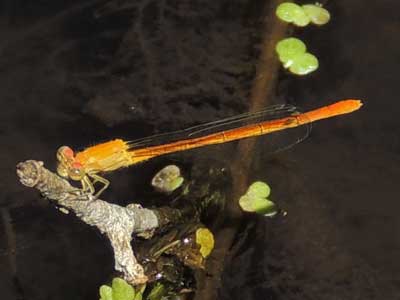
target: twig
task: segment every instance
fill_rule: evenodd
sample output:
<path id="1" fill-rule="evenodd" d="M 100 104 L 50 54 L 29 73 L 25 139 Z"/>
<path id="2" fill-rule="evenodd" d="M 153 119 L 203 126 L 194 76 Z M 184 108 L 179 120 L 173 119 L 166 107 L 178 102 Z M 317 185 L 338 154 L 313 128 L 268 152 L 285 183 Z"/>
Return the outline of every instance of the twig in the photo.
<path id="1" fill-rule="evenodd" d="M 43 167 L 43 162 L 30 160 L 17 164 L 17 173 L 22 184 L 26 186 L 38 189 L 44 196 L 70 211 L 74 212 L 82 221 L 92 226 L 96 226 L 100 231 L 108 237 L 114 250 L 115 264 L 115 269 L 123 273 L 125 280 L 134 285 L 145 283 L 147 279 L 142 266 L 138 263 L 131 246 L 132 233 L 143 234 L 151 232 L 165 222 L 156 211 L 143 208 L 139 205 L 135 204 L 131 204 L 126 207 L 122 207 L 96 198 L 91 194 L 71 186 L 69 182 Z"/>
<path id="2" fill-rule="evenodd" d="M 267 105 L 271 96 L 275 90 L 275 86 L 280 63 L 276 58 L 274 49 L 277 42 L 284 36 L 288 26 L 284 22 L 279 22 L 275 15 L 275 8 L 285 0 L 273 0 L 268 3 L 266 2 L 264 14 L 265 27 L 263 28 L 262 45 L 262 49 L 257 66 L 256 75 L 252 87 L 249 101 L 250 103 L 249 112 L 256 111 Z M 212 275 L 212 279 L 203 277 L 202 279 L 200 292 L 196 295 L 196 299 L 212 300 L 217 298 L 217 292 L 221 284 L 221 278 L 225 263 L 229 258 L 229 251 L 239 226 L 242 213 L 237 201 L 228 201 L 225 214 L 225 226 L 219 229 L 215 236 L 216 238 L 216 248 L 212 256 L 214 263 L 208 267 L 208 272 Z M 239 199 L 240 195 L 244 193 L 248 184 L 248 176 L 251 166 L 255 143 L 253 139 L 239 141 L 237 155 L 232 163 L 233 181 L 232 199 Z"/>

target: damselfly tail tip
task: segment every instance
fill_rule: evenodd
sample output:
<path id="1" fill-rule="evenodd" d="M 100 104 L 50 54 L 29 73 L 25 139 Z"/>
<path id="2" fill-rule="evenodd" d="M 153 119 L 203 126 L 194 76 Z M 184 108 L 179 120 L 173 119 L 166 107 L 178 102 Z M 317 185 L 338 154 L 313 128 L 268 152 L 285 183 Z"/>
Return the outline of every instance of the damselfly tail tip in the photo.
<path id="1" fill-rule="evenodd" d="M 355 99 L 348 99 L 337 102 L 333 105 L 335 105 L 337 109 L 341 111 L 341 113 L 350 113 L 359 109 L 360 109 L 363 104 L 361 100 Z"/>
<path id="2" fill-rule="evenodd" d="M 361 100 L 357 99 L 350 99 L 347 101 L 351 101 L 352 105 L 354 109 L 355 110 L 360 109 L 363 104 Z"/>

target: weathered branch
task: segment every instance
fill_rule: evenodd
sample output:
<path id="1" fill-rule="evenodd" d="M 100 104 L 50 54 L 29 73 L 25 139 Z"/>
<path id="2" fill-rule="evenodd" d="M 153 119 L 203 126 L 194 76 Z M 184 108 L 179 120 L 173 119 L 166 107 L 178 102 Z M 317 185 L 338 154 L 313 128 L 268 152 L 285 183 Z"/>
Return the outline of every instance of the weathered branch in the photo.
<path id="1" fill-rule="evenodd" d="M 68 181 L 62 178 L 46 169 L 41 161 L 28 160 L 17 165 L 17 173 L 22 184 L 26 186 L 38 189 L 43 195 L 69 211 L 73 212 L 83 221 L 91 226 L 95 226 L 110 239 L 111 244 L 114 250 L 115 262 L 115 269 L 123 273 L 125 279 L 134 285 L 145 283 L 147 279 L 142 266 L 137 262 L 130 244 L 132 237 L 132 233 L 143 234 L 147 232 L 151 232 L 165 222 L 160 220 L 159 215 L 156 211 L 143 208 L 139 205 L 135 204 L 131 204 L 126 207 L 122 207 L 96 198 L 91 194 L 71 186 Z"/>

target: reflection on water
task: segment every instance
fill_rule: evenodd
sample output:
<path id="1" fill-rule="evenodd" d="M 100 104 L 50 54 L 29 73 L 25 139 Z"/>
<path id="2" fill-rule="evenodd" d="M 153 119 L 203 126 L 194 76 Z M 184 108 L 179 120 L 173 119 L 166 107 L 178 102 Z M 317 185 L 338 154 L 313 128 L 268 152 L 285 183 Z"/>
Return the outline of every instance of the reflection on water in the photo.
<path id="1" fill-rule="evenodd" d="M 0 32 L 4 34 L 0 52 L 0 80 L 5 88 L 1 90 L 2 178 L 0 185 L 3 212 L 0 233 L 1 289 L 5 299 L 15 299 L 16 288 L 7 283 L 16 272 L 28 299 L 96 299 L 98 289 L 113 273 L 112 255 L 103 237 L 74 218 L 55 211 L 53 207 L 32 205 L 37 195 L 24 190 L 16 180 L 14 169 L 17 162 L 31 158 L 44 160 L 49 165 L 55 162 L 55 150 L 65 143 L 76 149 L 117 137 L 133 139 L 159 132 L 179 129 L 246 111 L 248 95 L 258 53 L 261 2 L 237 1 L 124 1 L 94 1 L 54 2 L 50 5 L 42 2 L 9 1 L 0 14 Z M 396 166 L 398 144 L 393 128 L 398 128 L 397 97 L 387 86 L 396 86 L 397 75 L 392 60 L 399 52 L 395 37 L 398 29 L 397 2 L 391 1 L 370 3 L 366 8 L 365 1 L 355 0 L 346 3 L 327 1 L 326 5 L 332 16 L 330 23 L 320 28 L 295 32 L 319 58 L 320 69 L 307 78 L 294 78 L 283 72 L 279 75 L 277 102 L 287 102 L 307 108 L 320 106 L 329 100 L 356 95 L 366 100 L 366 108 L 358 116 L 319 124 L 309 139 L 290 152 L 274 156 L 274 160 L 267 160 L 267 138 L 258 144 L 251 180 L 266 180 L 274 190 L 272 201 L 289 213 L 284 219 L 248 218 L 237 236 L 239 250 L 225 270 L 220 299 L 258 299 L 262 294 L 274 299 L 392 299 L 390 292 L 398 292 L 396 275 L 400 269 L 398 263 L 398 207 L 396 181 L 399 176 Z M 144 183 L 161 160 L 110 175 L 113 186 L 105 198 L 135 200 L 148 191 Z M 198 157 L 216 157 L 227 169 L 236 150 L 234 145 L 185 153 L 168 159 L 189 160 L 199 164 Z M 368 28 L 360 21 L 366 18 L 372 22 Z M 6 234 L 11 226 L 16 240 Z M 386 42 L 382 47 L 377 36 Z"/>

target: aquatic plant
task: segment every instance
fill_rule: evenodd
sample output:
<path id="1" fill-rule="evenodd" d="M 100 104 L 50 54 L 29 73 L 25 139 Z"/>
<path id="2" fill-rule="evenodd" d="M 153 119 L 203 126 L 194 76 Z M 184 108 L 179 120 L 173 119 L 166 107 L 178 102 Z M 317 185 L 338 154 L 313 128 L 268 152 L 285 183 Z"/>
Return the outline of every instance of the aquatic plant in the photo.
<path id="1" fill-rule="evenodd" d="M 290 67 L 293 63 L 294 62 L 294 58 L 298 55 L 306 52 L 306 45 L 299 39 L 291 37 L 292 38 L 287 38 L 282 40 L 278 42 L 275 49 L 279 57 L 279 60 L 283 63 L 285 68 L 286 68 Z"/>
<path id="2" fill-rule="evenodd" d="M 302 8 L 298 5 L 294 3 L 288 2 L 284 2 L 277 7 L 276 12 L 277 17 L 283 21 L 294 24 L 297 26 L 303 27 L 309 24 L 310 23 L 310 19 Z"/>
<path id="3" fill-rule="evenodd" d="M 297 26 L 302 27 L 307 26 L 310 22 L 316 25 L 323 25 L 329 22 L 330 18 L 330 12 L 321 6 L 323 5 L 317 3 L 315 4 L 308 4 L 300 6 L 294 3 L 290 2 L 284 2 L 277 7 L 276 12 L 277 17 L 281 20 L 285 22 L 292 23 Z"/>
<path id="4" fill-rule="evenodd" d="M 99 290 L 100 296 L 100 300 L 141 300 L 146 286 L 144 285 L 136 291 L 135 291 L 134 287 L 121 278 L 113 278 L 111 286 L 106 285 L 102 285 Z"/>
<path id="5" fill-rule="evenodd" d="M 275 204 L 267 198 L 270 194 L 271 189 L 265 182 L 257 181 L 250 185 L 246 193 L 239 200 L 239 204 L 242 209 L 247 212 L 254 212 L 266 216 L 272 216 L 276 214 L 277 210 Z"/>
<path id="6" fill-rule="evenodd" d="M 319 66 L 318 59 L 312 54 L 306 52 L 306 47 L 304 43 L 298 39 L 294 38 L 288 38 L 279 42 L 276 46 L 276 51 L 278 54 L 280 60 L 285 68 L 289 68 L 290 72 L 297 75 L 306 75 L 316 70 Z M 285 22 L 292 23 L 297 26 L 303 27 L 307 25 L 311 22 L 317 25 L 323 25 L 330 21 L 330 13 L 319 4 L 308 4 L 300 6 L 291 2 L 285 2 L 276 7 L 276 14 L 278 18 Z"/>
<path id="7" fill-rule="evenodd" d="M 291 73 L 298 75 L 305 75 L 310 73 L 314 71 L 318 68 L 319 64 L 318 59 L 312 54 L 306 52 L 307 49 L 305 44 L 299 39 L 291 37 L 282 40 L 278 42 L 275 49 L 284 68 L 288 68 Z"/>
<path id="8" fill-rule="evenodd" d="M 175 165 L 168 165 L 159 171 L 153 178 L 151 183 L 152 185 L 157 191 L 165 193 L 170 193 L 172 192 L 181 186 L 184 181 L 184 179 L 181 175 L 179 167 Z"/>
<path id="9" fill-rule="evenodd" d="M 314 4 L 310 4 L 302 5 L 303 10 L 310 19 L 311 22 L 316 25 L 323 25 L 329 22 L 330 20 L 330 15 L 329 11 L 322 7 L 322 5 L 318 3 Z"/>
<path id="10" fill-rule="evenodd" d="M 157 282 L 154 286 L 151 291 L 147 297 L 147 300 L 158 300 L 162 299 L 162 297 L 166 294 L 167 290 L 166 291 L 165 285 L 161 284 L 162 283 Z"/>
<path id="11" fill-rule="evenodd" d="M 212 233 L 209 229 L 205 228 L 199 228 L 196 232 L 196 243 L 201 246 L 200 247 L 200 252 L 203 257 L 204 258 L 208 257 L 212 251 L 214 247 L 214 237 Z"/>

